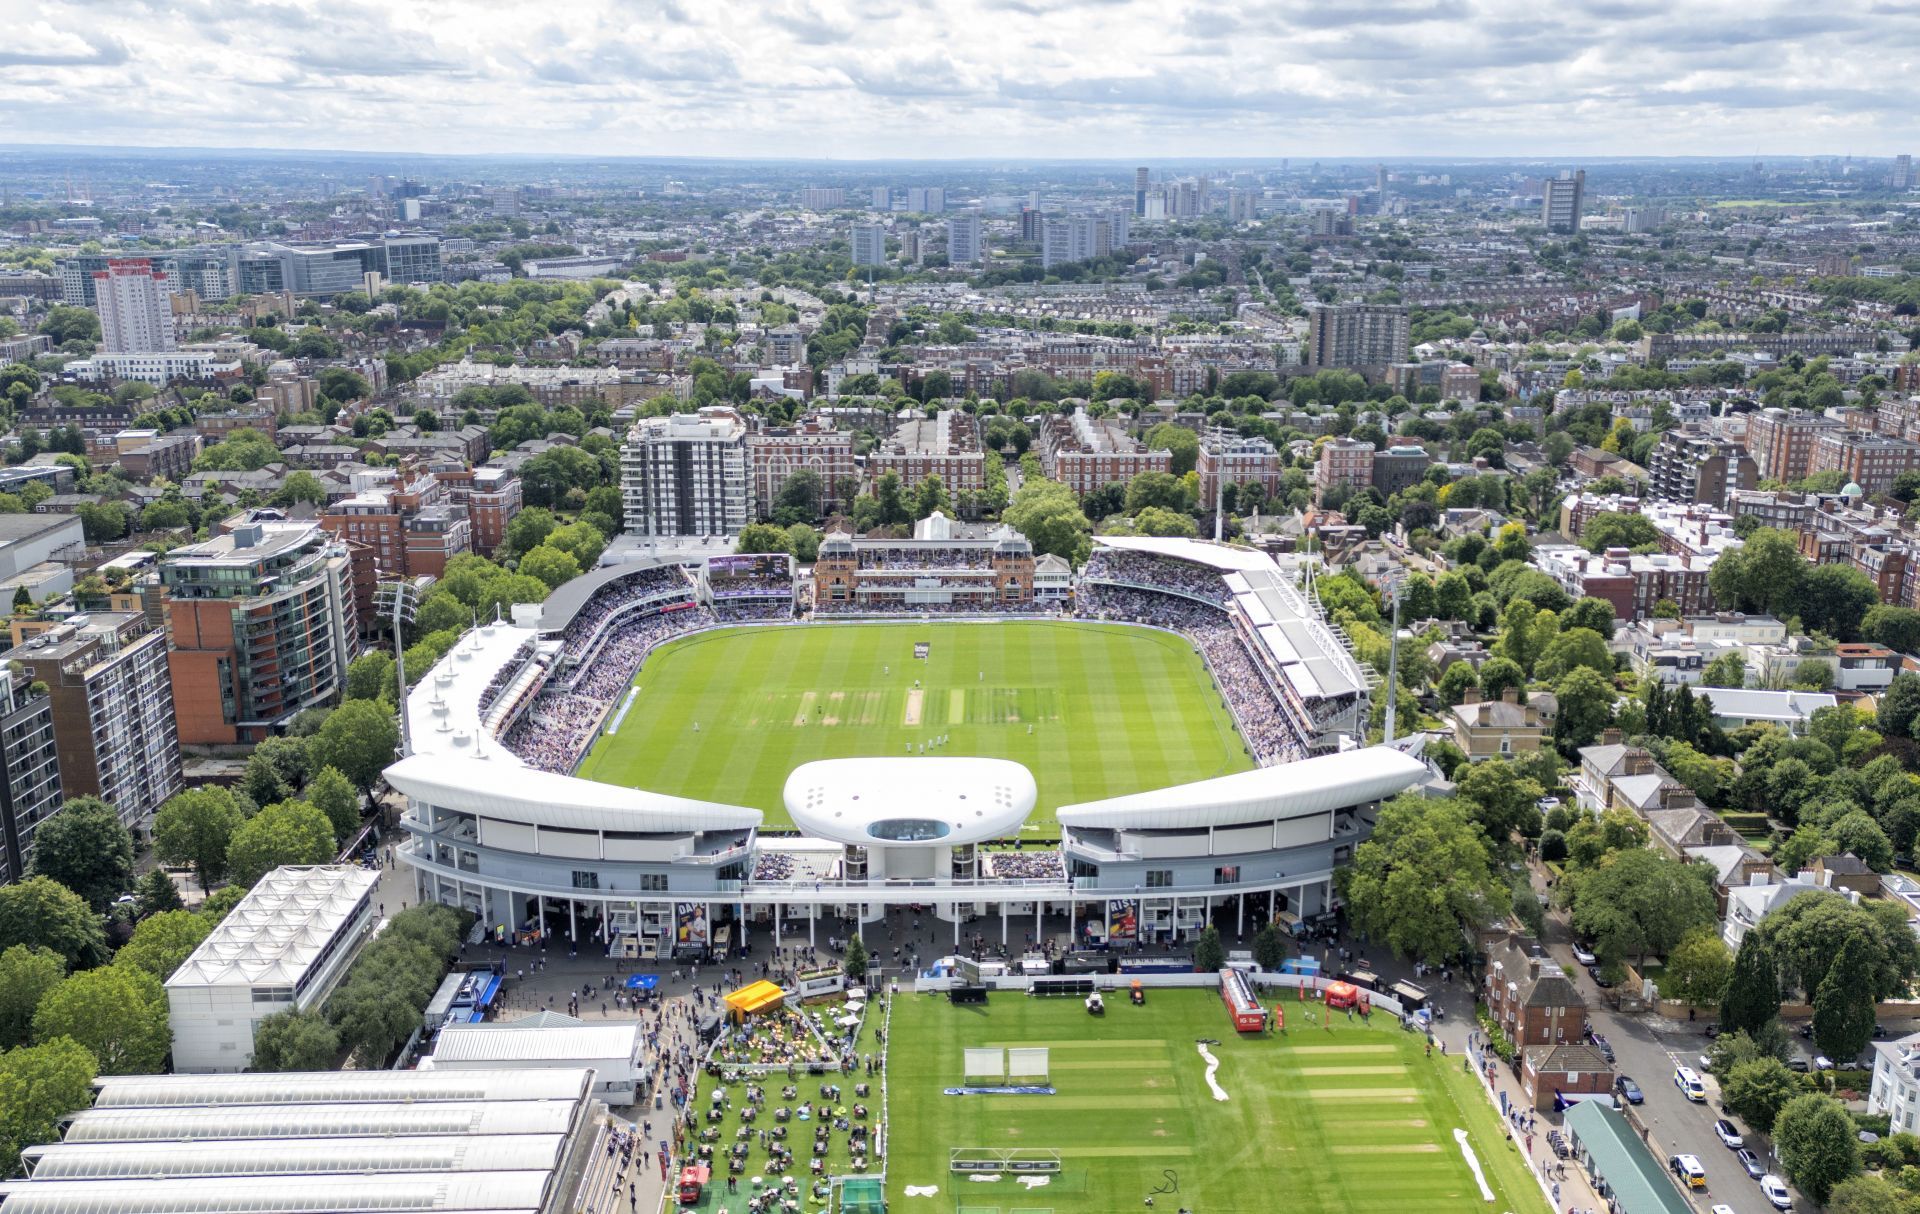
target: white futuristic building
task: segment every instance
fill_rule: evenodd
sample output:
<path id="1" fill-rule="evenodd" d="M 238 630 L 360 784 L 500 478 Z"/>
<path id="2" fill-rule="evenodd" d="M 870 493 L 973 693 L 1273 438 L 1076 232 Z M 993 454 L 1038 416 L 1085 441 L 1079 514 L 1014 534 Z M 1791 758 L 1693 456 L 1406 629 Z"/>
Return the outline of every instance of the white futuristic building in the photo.
<path id="1" fill-rule="evenodd" d="M 945 754 L 821 760 L 794 769 L 783 802 L 798 834 L 765 834 L 760 810 L 596 783 L 570 775 L 600 733 L 657 727 L 628 687 L 650 647 L 718 623 L 693 578 L 669 562 L 638 563 L 599 570 L 561 588 L 546 603 L 469 633 L 407 695 L 408 754 L 387 770 L 388 781 L 409 800 L 399 857 L 416 872 L 420 898 L 471 909 L 489 932 L 524 939 L 535 932 L 629 955 L 704 954 L 740 941 L 747 930 L 815 934 L 820 917 L 876 921 L 892 906 L 920 905 L 955 926 L 1017 940 L 1049 915 L 1066 916 L 1074 941 L 1094 946 L 1187 941 L 1206 923 L 1275 919 L 1298 926 L 1334 909 L 1333 871 L 1370 832 L 1377 803 L 1427 779 L 1427 765 L 1398 749 L 1354 747 L 1350 730 L 1364 719 L 1371 681 L 1269 557 L 1194 541 L 1134 541 L 1124 558 L 1101 565 L 1102 582 L 1129 608 L 1162 591 L 1209 615 L 1210 642 L 1237 645 L 1234 670 L 1264 697 L 1247 742 L 1264 767 L 1217 779 L 1058 809 L 1059 846 L 1019 843 L 1038 794 L 1033 774 L 1013 761 Z"/>

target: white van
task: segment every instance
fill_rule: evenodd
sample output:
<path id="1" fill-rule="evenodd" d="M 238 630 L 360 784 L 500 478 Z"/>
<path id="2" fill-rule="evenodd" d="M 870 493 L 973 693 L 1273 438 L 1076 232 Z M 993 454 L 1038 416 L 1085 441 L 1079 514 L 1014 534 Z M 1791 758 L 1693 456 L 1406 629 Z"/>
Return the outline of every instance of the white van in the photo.
<path id="1" fill-rule="evenodd" d="M 1707 1099 L 1703 1081 L 1700 1075 L 1690 1067 L 1680 1066 L 1674 1070 L 1673 1081 L 1687 1099 L 1697 1103 L 1705 1103 Z"/>

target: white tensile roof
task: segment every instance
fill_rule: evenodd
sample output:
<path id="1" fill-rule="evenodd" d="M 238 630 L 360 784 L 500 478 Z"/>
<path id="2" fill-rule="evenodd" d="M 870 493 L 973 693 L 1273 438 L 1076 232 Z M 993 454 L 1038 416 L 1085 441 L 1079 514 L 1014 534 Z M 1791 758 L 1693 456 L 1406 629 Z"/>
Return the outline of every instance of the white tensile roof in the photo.
<path id="1" fill-rule="evenodd" d="M 208 1177 L 280 1174 L 515 1172 L 557 1168 L 567 1137 L 565 1133 L 548 1134 L 403 1136 L 373 1140 L 358 1138 L 318 1138 L 273 1143 L 265 1150 L 260 1140 L 58 1143 L 29 1149 L 33 1180 L 104 1180 L 173 1177 Z"/>
<path id="2" fill-rule="evenodd" d="M 590 1072 L 584 1069 L 528 1070 L 509 1069 L 448 1072 L 378 1071 L 102 1076 L 96 1083 L 95 1109 L 272 1105 L 291 1106 L 354 1103 L 579 1100 L 589 1093 Z"/>
<path id="3" fill-rule="evenodd" d="M 796 827 L 807 834 L 860 846 L 956 845 L 999 837 L 1015 831 L 1036 805 L 1037 787 L 1032 774 L 1023 765 L 1009 760 L 975 757 L 905 756 L 833 759 L 804 763 L 790 774 L 782 796 Z"/>
<path id="4" fill-rule="evenodd" d="M 378 880 L 378 872 L 356 866 L 283 866 L 265 875 L 165 983 L 168 987 L 228 985 L 293 987 L 343 927 Z"/>
<path id="5" fill-rule="evenodd" d="M 763 816 L 759 810 L 615 786 L 483 759 L 414 754 L 385 769 L 385 778 L 400 793 L 433 805 L 451 807 L 504 821 L 574 830 L 675 831 L 741 830 L 760 826 Z"/>
<path id="6" fill-rule="evenodd" d="M 1270 570 L 1275 567 L 1272 559 L 1256 550 L 1175 537 L 1098 536 L 1093 539 L 1096 544 L 1117 549 L 1131 550 L 1205 565 L 1224 572 L 1251 570 Z"/>
<path id="7" fill-rule="evenodd" d="M 25 1181 L 0 1184 L 0 1197 L 12 1214 L 320 1214 L 327 1211 L 364 1210 L 424 1212 L 538 1210 L 545 1206 L 552 1171 L 496 1171 L 443 1174 L 311 1175 L 205 1177 L 125 1180 Z"/>
<path id="8" fill-rule="evenodd" d="M 1104 829 L 1175 829 L 1229 826 L 1311 815 L 1396 795 L 1429 775 L 1427 765 L 1395 748 L 1376 746 L 1257 769 L 1204 781 L 1059 808 L 1055 816 L 1062 826 Z"/>

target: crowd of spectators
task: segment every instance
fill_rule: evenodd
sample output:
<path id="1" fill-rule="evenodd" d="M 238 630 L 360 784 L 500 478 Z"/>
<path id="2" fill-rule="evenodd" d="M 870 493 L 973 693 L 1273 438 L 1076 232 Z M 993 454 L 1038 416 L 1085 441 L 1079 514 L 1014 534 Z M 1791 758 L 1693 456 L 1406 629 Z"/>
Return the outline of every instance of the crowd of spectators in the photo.
<path id="1" fill-rule="evenodd" d="M 667 565 L 644 570 L 616 579 L 601 587 L 576 614 L 561 635 L 562 642 L 571 649 L 590 639 L 601 624 L 616 613 L 650 598 L 684 590 L 690 597 L 695 585 L 686 570 L 678 565 Z"/>
<path id="2" fill-rule="evenodd" d="M 1102 579 L 1157 587 L 1200 598 L 1223 606 L 1229 602 L 1231 594 L 1221 573 L 1217 570 L 1190 562 L 1122 549 L 1098 548 L 1092 553 L 1081 574 L 1082 582 Z"/>
<path id="3" fill-rule="evenodd" d="M 1200 650 L 1240 724 L 1242 735 L 1254 757 L 1264 765 L 1305 757 L 1305 749 L 1290 713 L 1276 696 L 1224 612 L 1187 599 L 1144 590 L 1082 583 L 1079 593 L 1079 614 L 1093 618 L 1125 620 L 1173 629 L 1187 636 Z"/>
<path id="4" fill-rule="evenodd" d="M 662 613 L 642 615 L 623 620 L 606 634 L 593 661 L 567 687 L 549 686 L 518 719 L 503 740 L 508 749 L 534 768 L 563 774 L 571 772 L 598 731 L 607 714 L 630 683 L 650 650 L 664 641 L 715 622 L 711 611 L 695 607 Z"/>
<path id="5" fill-rule="evenodd" d="M 962 569 L 985 569 L 991 567 L 994 547 L 985 544 L 977 546 L 945 546 L 921 548 L 878 548 L 863 546 L 858 549 L 858 568 L 863 571 Z"/>
<path id="6" fill-rule="evenodd" d="M 713 607 L 713 615 L 721 622 L 745 622 L 789 619 L 793 618 L 793 604 L 790 598 L 782 601 L 750 600 L 717 601 Z"/>
<path id="7" fill-rule="evenodd" d="M 1065 880 L 1065 866 L 1061 853 L 1055 849 L 1046 851 L 992 852 L 984 854 L 984 876 L 990 879 L 1005 880 Z"/>
<path id="8" fill-rule="evenodd" d="M 901 615 L 1039 615 L 1057 611 L 1054 605 L 1035 602 L 1002 603 L 984 595 L 979 595 L 964 601 L 942 604 L 909 603 L 862 597 L 844 601 L 820 601 L 815 604 L 815 613 L 821 615 L 841 614 L 864 615 L 896 614 Z"/>

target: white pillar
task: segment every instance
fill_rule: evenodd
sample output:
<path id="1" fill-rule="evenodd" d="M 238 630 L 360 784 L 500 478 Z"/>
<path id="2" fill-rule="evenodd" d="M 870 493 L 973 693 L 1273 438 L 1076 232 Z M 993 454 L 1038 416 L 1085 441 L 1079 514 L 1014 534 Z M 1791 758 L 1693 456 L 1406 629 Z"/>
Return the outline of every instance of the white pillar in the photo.
<path id="1" fill-rule="evenodd" d="M 1003 900 L 1000 905 L 1002 924 L 1002 943 L 1003 947 L 1007 944 L 1008 936 L 1008 920 L 1007 903 Z"/>
<path id="2" fill-rule="evenodd" d="M 1244 938 L 1244 919 L 1245 903 L 1244 894 L 1236 894 L 1236 936 Z"/>
<path id="3" fill-rule="evenodd" d="M 817 910 L 817 903 L 809 902 L 807 909 L 808 940 L 810 949 L 815 946 L 815 922 Z"/>
<path id="4" fill-rule="evenodd" d="M 1041 898 L 1036 894 L 1035 902 L 1036 908 L 1036 929 L 1034 935 L 1036 948 L 1043 942 L 1043 910 L 1044 904 Z"/>
<path id="5" fill-rule="evenodd" d="M 776 949 L 782 947 L 782 932 L 781 928 L 782 912 L 782 904 L 777 901 L 773 904 L 774 920 L 774 930 Z"/>
<path id="6" fill-rule="evenodd" d="M 545 905 L 544 894 L 537 895 L 538 907 L 537 912 L 538 916 L 537 929 L 540 934 L 540 938 L 544 943 L 545 923 Z"/>
<path id="7" fill-rule="evenodd" d="M 1277 889 L 1269 889 L 1269 908 L 1268 925 L 1274 924 L 1277 914 Z"/>
<path id="8" fill-rule="evenodd" d="M 1069 948 L 1072 948 L 1075 938 L 1075 920 L 1077 907 L 1074 898 L 1068 898 L 1068 928 Z"/>
<path id="9" fill-rule="evenodd" d="M 954 904 L 953 929 L 954 944 L 957 950 L 960 943 L 960 914 L 958 904 Z"/>
<path id="10" fill-rule="evenodd" d="M 570 950 L 577 949 L 577 905 L 574 899 L 568 898 L 569 924 L 569 942 Z"/>

